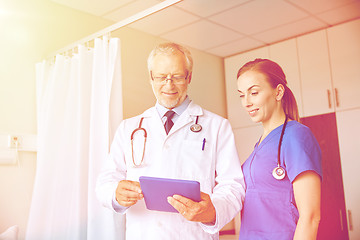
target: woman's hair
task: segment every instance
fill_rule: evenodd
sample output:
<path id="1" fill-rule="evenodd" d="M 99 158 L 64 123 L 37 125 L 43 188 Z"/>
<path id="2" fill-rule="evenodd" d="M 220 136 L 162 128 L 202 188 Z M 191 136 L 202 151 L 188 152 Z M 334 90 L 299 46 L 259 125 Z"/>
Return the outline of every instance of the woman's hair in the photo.
<path id="1" fill-rule="evenodd" d="M 289 118 L 298 121 L 300 120 L 296 100 L 293 93 L 287 85 L 286 77 L 281 67 L 276 63 L 268 59 L 262 59 L 258 58 L 254 60 L 249 62 L 248 62 L 240 68 L 237 74 L 237 79 L 244 73 L 248 71 L 255 71 L 261 73 L 265 75 L 272 88 L 276 88 L 278 84 L 282 84 L 285 89 L 284 95 L 282 99 L 282 106 L 285 113 Z"/>
<path id="2" fill-rule="evenodd" d="M 159 54 L 163 54 L 170 55 L 174 54 L 176 51 L 180 51 L 184 55 L 185 59 L 185 64 L 188 75 L 193 72 L 192 71 L 193 65 L 193 60 L 190 51 L 184 47 L 178 44 L 170 42 L 166 43 L 164 43 L 160 44 L 153 49 L 149 55 L 149 56 L 147 61 L 149 73 L 152 69 L 153 61 L 155 57 Z"/>

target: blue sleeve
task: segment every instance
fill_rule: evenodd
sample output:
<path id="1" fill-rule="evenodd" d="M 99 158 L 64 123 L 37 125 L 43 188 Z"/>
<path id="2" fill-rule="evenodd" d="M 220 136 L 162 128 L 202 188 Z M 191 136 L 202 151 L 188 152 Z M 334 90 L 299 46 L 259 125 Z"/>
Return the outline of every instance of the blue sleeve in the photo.
<path id="1" fill-rule="evenodd" d="M 283 143 L 281 151 L 281 159 L 284 164 L 289 178 L 292 183 L 297 176 L 303 172 L 308 171 L 313 171 L 319 175 L 322 179 L 321 154 L 321 150 L 319 145 L 315 137 L 309 128 L 301 124 L 297 123 L 297 124 L 291 127 L 287 128 L 285 132 L 288 131 L 284 136 Z"/>

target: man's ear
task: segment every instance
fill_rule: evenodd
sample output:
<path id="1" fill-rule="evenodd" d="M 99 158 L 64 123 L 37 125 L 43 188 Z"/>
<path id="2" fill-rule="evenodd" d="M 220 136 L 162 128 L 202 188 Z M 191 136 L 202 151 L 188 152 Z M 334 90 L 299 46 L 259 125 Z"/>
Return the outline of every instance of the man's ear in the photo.
<path id="1" fill-rule="evenodd" d="M 192 73 L 190 73 L 188 77 L 188 83 L 189 85 L 192 79 Z"/>
<path id="2" fill-rule="evenodd" d="M 283 97 L 285 92 L 285 88 L 282 84 L 278 84 L 276 88 L 276 99 L 277 101 L 281 101 Z"/>
<path id="3" fill-rule="evenodd" d="M 152 84 L 153 82 L 152 71 L 149 71 L 149 83 Z"/>

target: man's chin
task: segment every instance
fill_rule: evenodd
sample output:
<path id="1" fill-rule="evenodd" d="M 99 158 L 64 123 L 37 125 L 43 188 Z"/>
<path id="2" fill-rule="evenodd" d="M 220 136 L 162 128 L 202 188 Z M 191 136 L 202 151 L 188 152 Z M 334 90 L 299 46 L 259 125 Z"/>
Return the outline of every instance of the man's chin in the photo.
<path id="1" fill-rule="evenodd" d="M 169 101 L 159 100 L 159 104 L 169 109 L 171 109 L 176 107 L 179 101 L 177 100 Z"/>

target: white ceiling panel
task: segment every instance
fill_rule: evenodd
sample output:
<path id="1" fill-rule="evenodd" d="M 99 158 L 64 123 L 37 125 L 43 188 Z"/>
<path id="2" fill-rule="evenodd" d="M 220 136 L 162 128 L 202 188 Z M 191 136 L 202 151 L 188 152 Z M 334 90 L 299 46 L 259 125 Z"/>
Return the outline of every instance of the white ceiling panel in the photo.
<path id="1" fill-rule="evenodd" d="M 137 13 L 145 10 L 159 3 L 159 1 L 157 0 L 136 0 L 138 1 L 133 1 L 128 4 L 124 5 L 124 6 L 113 11 L 103 16 L 105 18 L 111 20 L 115 22 L 118 22 L 127 18 Z"/>
<path id="2" fill-rule="evenodd" d="M 352 3 L 345 6 L 328 11 L 317 15 L 319 19 L 321 19 L 328 23 L 328 24 L 333 25 L 347 21 L 351 19 L 354 19 L 359 18 L 360 14 L 360 1 L 356 1 Z"/>
<path id="3" fill-rule="evenodd" d="M 151 15 L 145 18 L 131 24 L 129 26 L 135 29 L 155 35 L 160 35 L 164 33 L 183 26 L 193 22 L 199 20 L 199 17 L 193 15 L 177 8 L 169 7 L 165 11 L 161 11 Z"/>
<path id="4" fill-rule="evenodd" d="M 206 17 L 242 4 L 251 0 L 187 0 L 181 2 L 177 4 L 177 6 L 194 14 L 202 17 Z"/>
<path id="5" fill-rule="evenodd" d="M 360 0 L 183 0 L 176 4 L 133 23 L 128 26 L 136 29 L 167 40 L 176 42 L 223 57 L 229 56 L 252 49 L 260 47 L 344 22 L 360 18 Z M 117 22 L 134 15 L 165 0 L 48 0 L 82 11 Z"/>
<path id="6" fill-rule="evenodd" d="M 52 1 L 62 5 L 64 5 L 71 8 L 80 10 L 97 16 L 101 16 L 118 8 L 136 0 L 101 0 L 103 1 L 95 0 L 50 0 Z"/>
<path id="7" fill-rule="evenodd" d="M 187 45 L 198 49 L 203 50 L 217 46 L 221 45 L 230 41 L 241 38 L 243 35 L 231 30 L 221 27 L 218 25 L 205 20 L 202 20 L 187 26 L 165 34 L 161 35 L 161 37 L 177 42 L 182 43 Z"/>
<path id="8" fill-rule="evenodd" d="M 306 17 L 308 14 L 304 12 L 290 4 L 281 0 L 255 0 L 248 3 L 244 4 L 240 6 L 213 16 L 210 19 L 223 25 L 244 33 L 248 35 L 264 31 L 265 30 Z"/>
<path id="9" fill-rule="evenodd" d="M 249 49 L 253 49 L 264 45 L 264 43 L 257 40 L 246 37 L 232 42 L 221 46 L 209 49 L 206 52 L 219 56 L 224 57 L 234 55 L 234 53 L 237 53 L 249 50 Z"/>
<path id="10" fill-rule="evenodd" d="M 311 13 L 320 13 L 341 7 L 357 0 L 286 0 L 302 8 Z"/>
<path id="11" fill-rule="evenodd" d="M 258 34 L 253 35 L 253 37 L 268 44 L 276 42 L 296 36 L 307 33 L 326 27 L 326 24 L 312 17 L 308 17 L 299 21 L 277 27 L 263 32 Z"/>

